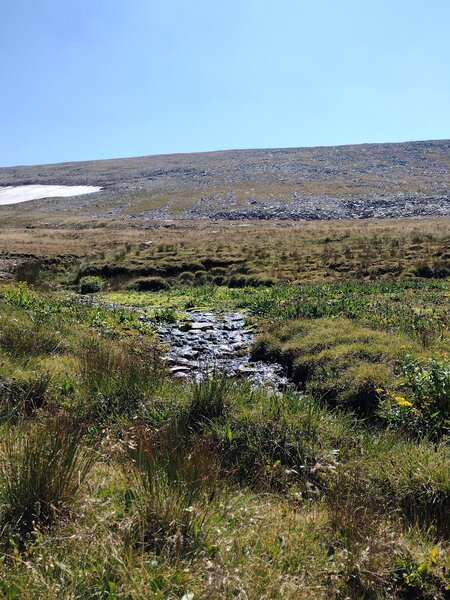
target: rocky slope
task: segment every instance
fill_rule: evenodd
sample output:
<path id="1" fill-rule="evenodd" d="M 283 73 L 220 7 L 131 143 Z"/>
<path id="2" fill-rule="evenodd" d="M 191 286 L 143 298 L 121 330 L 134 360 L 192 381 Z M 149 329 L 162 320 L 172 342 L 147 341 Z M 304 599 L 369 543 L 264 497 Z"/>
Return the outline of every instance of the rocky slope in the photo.
<path id="1" fill-rule="evenodd" d="M 372 144 L 334 147 L 244 150 L 154 156 L 50 165 L 0 168 L 0 186 L 38 184 L 103 186 L 102 192 L 82 197 L 38 200 L 11 207 L 0 207 L 0 215 L 62 214 L 108 218 L 163 219 L 328 219 L 439 216 L 450 216 L 450 140 L 390 144 Z"/>

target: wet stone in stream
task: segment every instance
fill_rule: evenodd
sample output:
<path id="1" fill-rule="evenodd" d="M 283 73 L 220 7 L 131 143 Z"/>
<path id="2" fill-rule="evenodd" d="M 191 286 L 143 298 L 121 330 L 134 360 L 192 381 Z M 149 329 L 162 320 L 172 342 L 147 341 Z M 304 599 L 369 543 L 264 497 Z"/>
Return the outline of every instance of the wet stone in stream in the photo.
<path id="1" fill-rule="evenodd" d="M 169 366 L 171 372 L 174 376 L 199 379 L 213 372 L 225 373 L 231 377 L 244 377 L 256 384 L 261 384 L 276 388 L 288 385 L 289 381 L 283 374 L 283 368 L 277 364 L 270 364 L 259 361 L 254 362 L 250 360 L 249 348 L 255 337 L 254 332 L 246 327 L 243 313 L 231 312 L 218 315 L 212 312 L 190 311 L 185 321 L 159 328 L 161 341 L 169 347 L 164 357 Z"/>

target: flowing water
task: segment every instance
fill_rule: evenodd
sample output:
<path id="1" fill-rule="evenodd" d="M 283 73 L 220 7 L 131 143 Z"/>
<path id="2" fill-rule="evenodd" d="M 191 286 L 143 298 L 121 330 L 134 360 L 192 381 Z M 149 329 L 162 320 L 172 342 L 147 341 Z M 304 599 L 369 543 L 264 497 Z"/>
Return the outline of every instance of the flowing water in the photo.
<path id="1" fill-rule="evenodd" d="M 168 346 L 164 357 L 173 376 L 199 379 L 214 372 L 225 373 L 231 377 L 246 378 L 256 384 L 263 384 L 275 388 L 285 387 L 290 381 L 285 377 L 281 365 L 251 360 L 249 349 L 255 337 L 255 333 L 246 326 L 244 315 L 239 312 L 227 312 L 222 314 L 206 311 L 190 311 L 185 319 L 174 324 L 159 327 L 160 340 Z"/>

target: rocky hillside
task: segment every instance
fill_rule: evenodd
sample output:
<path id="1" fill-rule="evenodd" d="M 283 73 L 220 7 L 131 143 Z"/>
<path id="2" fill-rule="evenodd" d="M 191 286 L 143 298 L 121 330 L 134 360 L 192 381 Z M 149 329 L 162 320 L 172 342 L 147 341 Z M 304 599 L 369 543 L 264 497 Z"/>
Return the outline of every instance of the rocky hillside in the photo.
<path id="1" fill-rule="evenodd" d="M 329 219 L 432 216 L 450 216 L 450 140 L 391 144 L 373 144 L 333 147 L 242 150 L 189 154 L 179 154 L 37 166 L 0 168 L 0 186 L 36 184 L 83 185 L 102 185 L 103 191 L 91 195 L 72 198 L 37 200 L 16 206 L 0 207 L 0 215 L 62 214 L 100 217 L 150 219 Z"/>

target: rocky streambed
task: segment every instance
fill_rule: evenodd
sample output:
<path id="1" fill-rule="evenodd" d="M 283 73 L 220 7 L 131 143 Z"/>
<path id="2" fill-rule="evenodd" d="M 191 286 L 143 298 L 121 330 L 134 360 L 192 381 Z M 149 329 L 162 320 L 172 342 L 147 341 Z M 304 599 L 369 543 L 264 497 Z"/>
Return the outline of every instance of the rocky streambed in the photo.
<path id="1" fill-rule="evenodd" d="M 239 312 L 227 312 L 222 314 L 206 311 L 190 311 L 185 319 L 176 323 L 159 327 L 160 340 L 168 346 L 164 356 L 173 377 L 200 379 L 214 372 L 226 374 L 231 377 L 245 378 L 258 385 L 266 385 L 276 389 L 288 385 L 289 381 L 284 374 L 281 365 L 274 363 L 270 364 L 251 360 L 249 349 L 255 337 L 254 331 L 246 325 L 244 315 Z"/>

